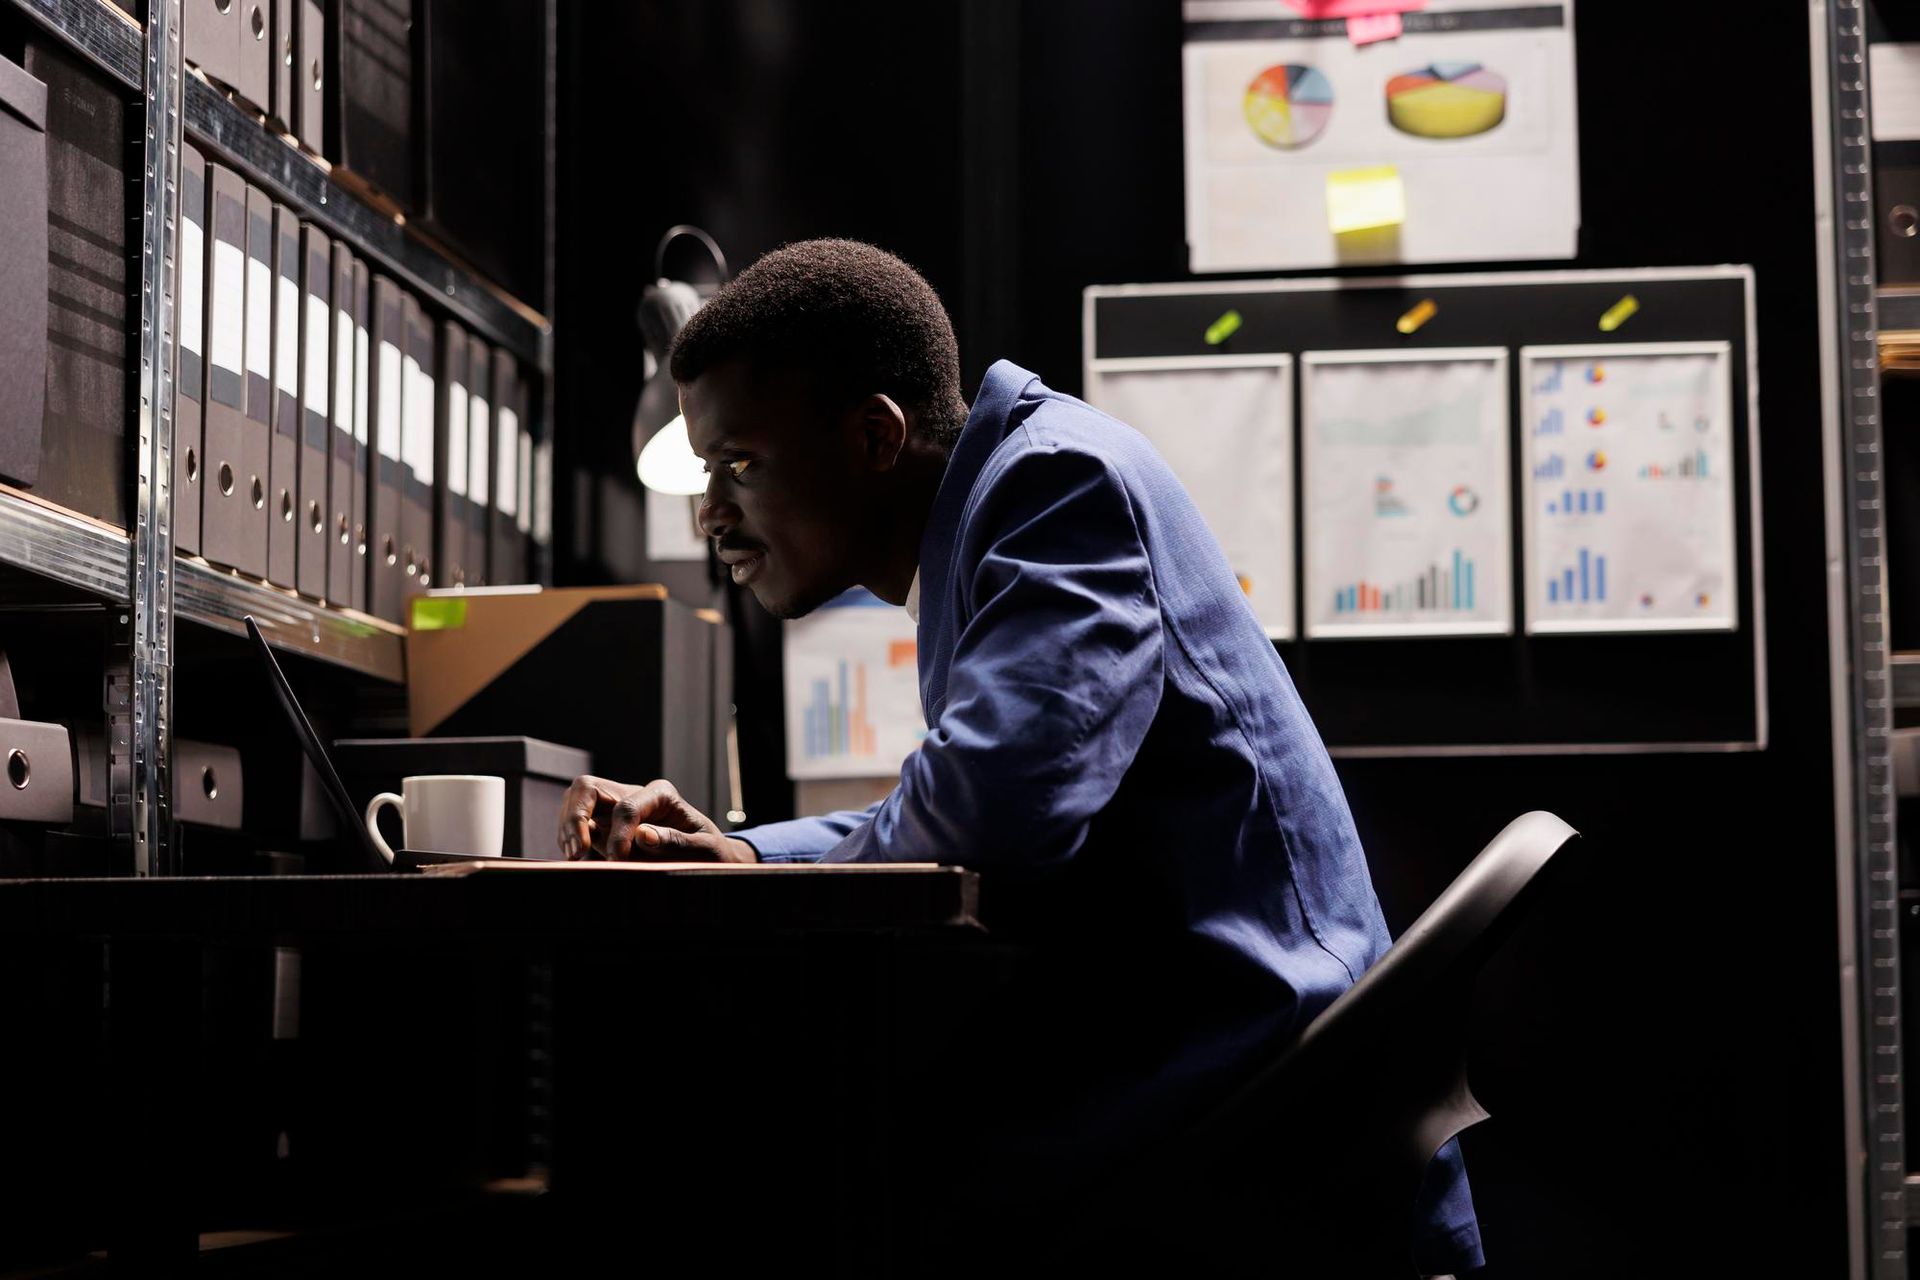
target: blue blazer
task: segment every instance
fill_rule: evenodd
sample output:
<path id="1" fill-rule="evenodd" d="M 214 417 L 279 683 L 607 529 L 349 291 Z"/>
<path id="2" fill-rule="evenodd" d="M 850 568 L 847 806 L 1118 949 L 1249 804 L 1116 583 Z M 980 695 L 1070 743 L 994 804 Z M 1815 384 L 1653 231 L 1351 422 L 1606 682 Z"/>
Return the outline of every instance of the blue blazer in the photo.
<path id="1" fill-rule="evenodd" d="M 1127 997 L 1128 1049 L 1098 1054 L 1097 1101 L 1074 1100 L 1080 1120 L 1101 1133 L 1172 1123 L 1331 1003 L 1391 942 L 1340 782 L 1294 686 L 1197 508 L 1151 445 L 1135 431 L 1003 360 L 991 368 L 951 457 L 924 534 L 920 558 L 919 683 L 929 735 L 903 766 L 898 787 L 875 807 L 740 831 L 766 861 L 948 861 L 983 871 L 983 894 L 1045 937 L 1074 937 L 1081 953 L 1122 958 L 1075 976 L 1094 985 L 1133 962 L 1157 995 Z M 1420 1261 L 1433 1272 L 1480 1265 L 1478 1231 L 1457 1147 L 1448 1146 L 1429 1180 Z"/>

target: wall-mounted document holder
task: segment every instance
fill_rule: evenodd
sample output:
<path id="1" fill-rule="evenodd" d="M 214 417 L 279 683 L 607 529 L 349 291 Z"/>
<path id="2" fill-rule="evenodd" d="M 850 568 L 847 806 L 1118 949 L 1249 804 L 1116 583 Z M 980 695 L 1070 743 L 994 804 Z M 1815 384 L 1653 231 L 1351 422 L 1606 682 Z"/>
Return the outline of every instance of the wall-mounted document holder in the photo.
<path id="1" fill-rule="evenodd" d="M 1751 269 L 1724 267 L 1092 287 L 1085 296 L 1086 399 L 1145 433 L 1197 499 L 1330 747 L 1344 755 L 1756 749 L 1767 742 L 1763 580 L 1759 571 L 1758 437 Z M 1255 529 L 1248 520 L 1298 506 L 1294 516 Z"/>

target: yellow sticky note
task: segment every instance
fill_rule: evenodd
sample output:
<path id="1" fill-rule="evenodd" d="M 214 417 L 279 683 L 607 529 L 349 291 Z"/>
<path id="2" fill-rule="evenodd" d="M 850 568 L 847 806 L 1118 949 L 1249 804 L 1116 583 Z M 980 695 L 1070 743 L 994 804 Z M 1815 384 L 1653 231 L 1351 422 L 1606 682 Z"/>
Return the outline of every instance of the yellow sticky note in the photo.
<path id="1" fill-rule="evenodd" d="M 1404 183 L 1395 166 L 1385 165 L 1337 171 L 1327 174 L 1326 191 L 1329 228 L 1335 235 L 1398 226 L 1405 222 L 1406 210 Z"/>

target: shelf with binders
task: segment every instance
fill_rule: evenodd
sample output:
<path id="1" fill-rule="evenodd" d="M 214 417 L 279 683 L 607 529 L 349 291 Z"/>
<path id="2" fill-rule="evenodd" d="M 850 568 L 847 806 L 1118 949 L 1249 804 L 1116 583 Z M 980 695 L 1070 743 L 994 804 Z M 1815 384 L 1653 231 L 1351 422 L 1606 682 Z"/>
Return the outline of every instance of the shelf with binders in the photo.
<path id="1" fill-rule="evenodd" d="M 213 161 L 226 164 L 335 239 L 345 241 L 358 254 L 416 294 L 427 297 L 469 329 L 545 376 L 552 368 L 552 327 L 546 318 L 407 225 L 403 216 L 384 207 L 378 196 L 360 190 L 349 171 L 337 170 L 197 73 L 185 75 L 184 114 L 186 137 Z"/>
<path id="2" fill-rule="evenodd" d="M 70 49 L 133 91 L 142 90 L 144 75 L 144 31 L 132 13 L 108 0 L 0 0 L 0 9 L 13 9 L 62 41 Z"/>
<path id="3" fill-rule="evenodd" d="M 244 618 L 252 615 L 271 644 L 276 648 L 305 655 L 360 674 L 396 684 L 404 682 L 404 630 L 394 624 L 353 611 L 320 604 L 289 591 L 249 579 L 201 560 L 178 559 L 173 593 L 176 621 L 194 623 L 234 635 L 244 635 Z"/>

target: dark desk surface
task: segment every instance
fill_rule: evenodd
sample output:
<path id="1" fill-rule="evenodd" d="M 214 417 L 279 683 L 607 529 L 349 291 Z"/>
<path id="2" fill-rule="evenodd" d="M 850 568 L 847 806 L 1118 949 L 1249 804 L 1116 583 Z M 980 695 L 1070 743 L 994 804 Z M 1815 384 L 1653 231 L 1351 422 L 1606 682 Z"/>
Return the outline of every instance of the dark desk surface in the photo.
<path id="1" fill-rule="evenodd" d="M 647 936 L 729 935 L 832 931 L 976 931 L 977 875 L 962 869 L 925 864 L 860 866 L 550 863 L 510 865 L 465 864 L 400 875 L 0 880 L 0 936 L 209 939 L 255 935 L 437 937 L 481 937 L 558 942 L 632 942 Z"/>

